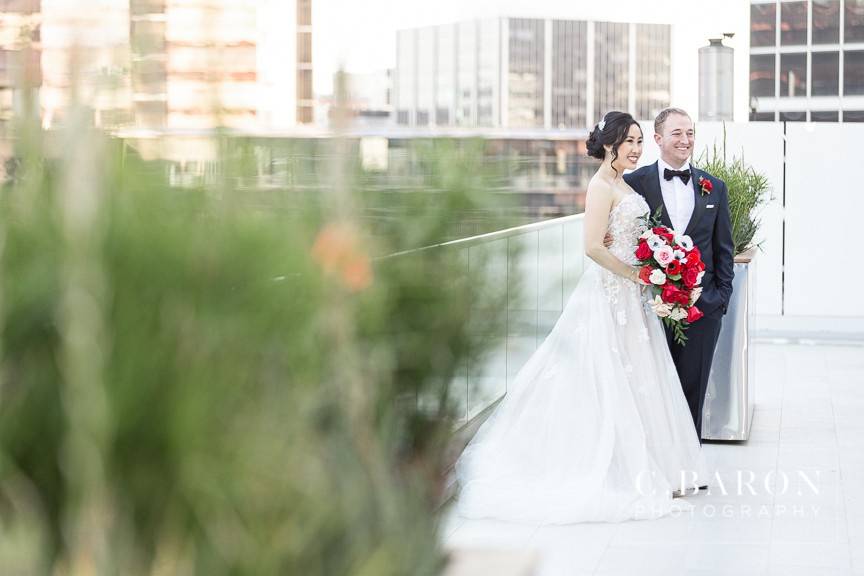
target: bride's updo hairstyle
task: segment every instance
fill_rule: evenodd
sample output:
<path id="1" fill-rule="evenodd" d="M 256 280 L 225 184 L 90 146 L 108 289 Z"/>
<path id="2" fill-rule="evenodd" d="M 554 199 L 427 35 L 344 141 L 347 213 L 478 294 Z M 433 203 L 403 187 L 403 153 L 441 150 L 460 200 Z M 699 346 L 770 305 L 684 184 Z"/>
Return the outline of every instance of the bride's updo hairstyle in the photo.
<path id="1" fill-rule="evenodd" d="M 595 127 L 590 134 L 586 144 L 588 155 L 603 161 L 607 155 L 604 146 L 612 146 L 612 163 L 618 158 L 618 149 L 627 137 L 631 125 L 639 123 L 628 113 L 617 111 L 609 111 Z"/>

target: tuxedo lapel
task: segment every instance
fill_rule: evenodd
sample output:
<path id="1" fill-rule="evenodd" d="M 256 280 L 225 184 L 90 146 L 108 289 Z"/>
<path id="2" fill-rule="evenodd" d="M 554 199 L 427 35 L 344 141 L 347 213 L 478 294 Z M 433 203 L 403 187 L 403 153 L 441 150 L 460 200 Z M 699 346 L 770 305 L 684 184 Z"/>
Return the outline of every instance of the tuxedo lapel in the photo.
<path id="1" fill-rule="evenodd" d="M 642 186 L 645 193 L 645 197 L 650 207 L 652 216 L 658 207 L 662 207 L 661 223 L 670 229 L 673 228 L 667 209 L 663 200 L 662 191 L 660 187 L 659 174 L 659 164 L 655 162 L 646 173 L 643 179 Z"/>
<path id="2" fill-rule="evenodd" d="M 708 196 L 701 193 L 699 182 L 700 177 L 702 177 L 702 173 L 696 168 L 691 165 L 691 170 L 694 194 L 694 210 L 684 233 L 686 235 L 690 235 L 694 227 L 700 220 L 706 208 Z"/>

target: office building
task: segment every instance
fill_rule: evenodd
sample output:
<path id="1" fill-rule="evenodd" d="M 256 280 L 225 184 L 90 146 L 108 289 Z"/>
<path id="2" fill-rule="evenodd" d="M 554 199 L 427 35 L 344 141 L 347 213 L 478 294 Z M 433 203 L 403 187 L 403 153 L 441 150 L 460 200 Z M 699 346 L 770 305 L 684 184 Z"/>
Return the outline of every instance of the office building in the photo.
<path id="1" fill-rule="evenodd" d="M 797 121 L 864 122 L 864 0 L 751 1 L 750 40 L 750 119 L 756 121 Z"/>
<path id="2" fill-rule="evenodd" d="M 670 103 L 671 26 L 663 24 L 638 24 L 548 19 L 497 18 L 400 31 L 397 36 L 397 64 L 394 76 L 394 105 L 397 124 L 411 126 L 448 126 L 522 128 L 582 128 L 592 125 L 609 109 L 627 110 L 642 120 L 650 118 Z"/>

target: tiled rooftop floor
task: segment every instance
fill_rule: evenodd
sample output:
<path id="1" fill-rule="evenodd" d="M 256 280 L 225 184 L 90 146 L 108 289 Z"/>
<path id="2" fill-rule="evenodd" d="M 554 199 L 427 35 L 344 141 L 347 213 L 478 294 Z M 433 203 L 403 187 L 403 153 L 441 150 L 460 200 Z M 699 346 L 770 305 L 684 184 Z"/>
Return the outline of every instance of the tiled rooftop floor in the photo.
<path id="1" fill-rule="evenodd" d="M 808 344 L 771 341 L 756 343 L 756 412 L 750 441 L 739 443 L 705 443 L 706 456 L 717 477 L 710 492 L 686 498 L 693 510 L 653 521 L 561 526 L 531 526 L 447 517 L 442 537 L 446 549 L 533 550 L 540 560 L 534 573 L 540 576 L 609 575 L 701 575 L 864 576 L 864 344 Z M 738 470 L 742 475 L 742 495 L 738 495 Z M 752 491 L 746 487 L 753 472 Z M 790 480 L 784 491 L 784 477 Z"/>

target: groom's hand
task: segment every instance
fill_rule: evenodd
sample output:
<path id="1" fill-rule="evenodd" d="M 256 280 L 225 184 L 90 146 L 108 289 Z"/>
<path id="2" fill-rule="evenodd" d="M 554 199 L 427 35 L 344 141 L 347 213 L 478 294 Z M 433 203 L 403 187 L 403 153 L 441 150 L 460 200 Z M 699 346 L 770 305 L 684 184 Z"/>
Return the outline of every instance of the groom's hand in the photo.
<path id="1" fill-rule="evenodd" d="M 604 245 L 607 249 L 608 248 L 612 245 L 613 241 L 612 236 L 607 232 L 605 236 L 604 237 Z"/>

